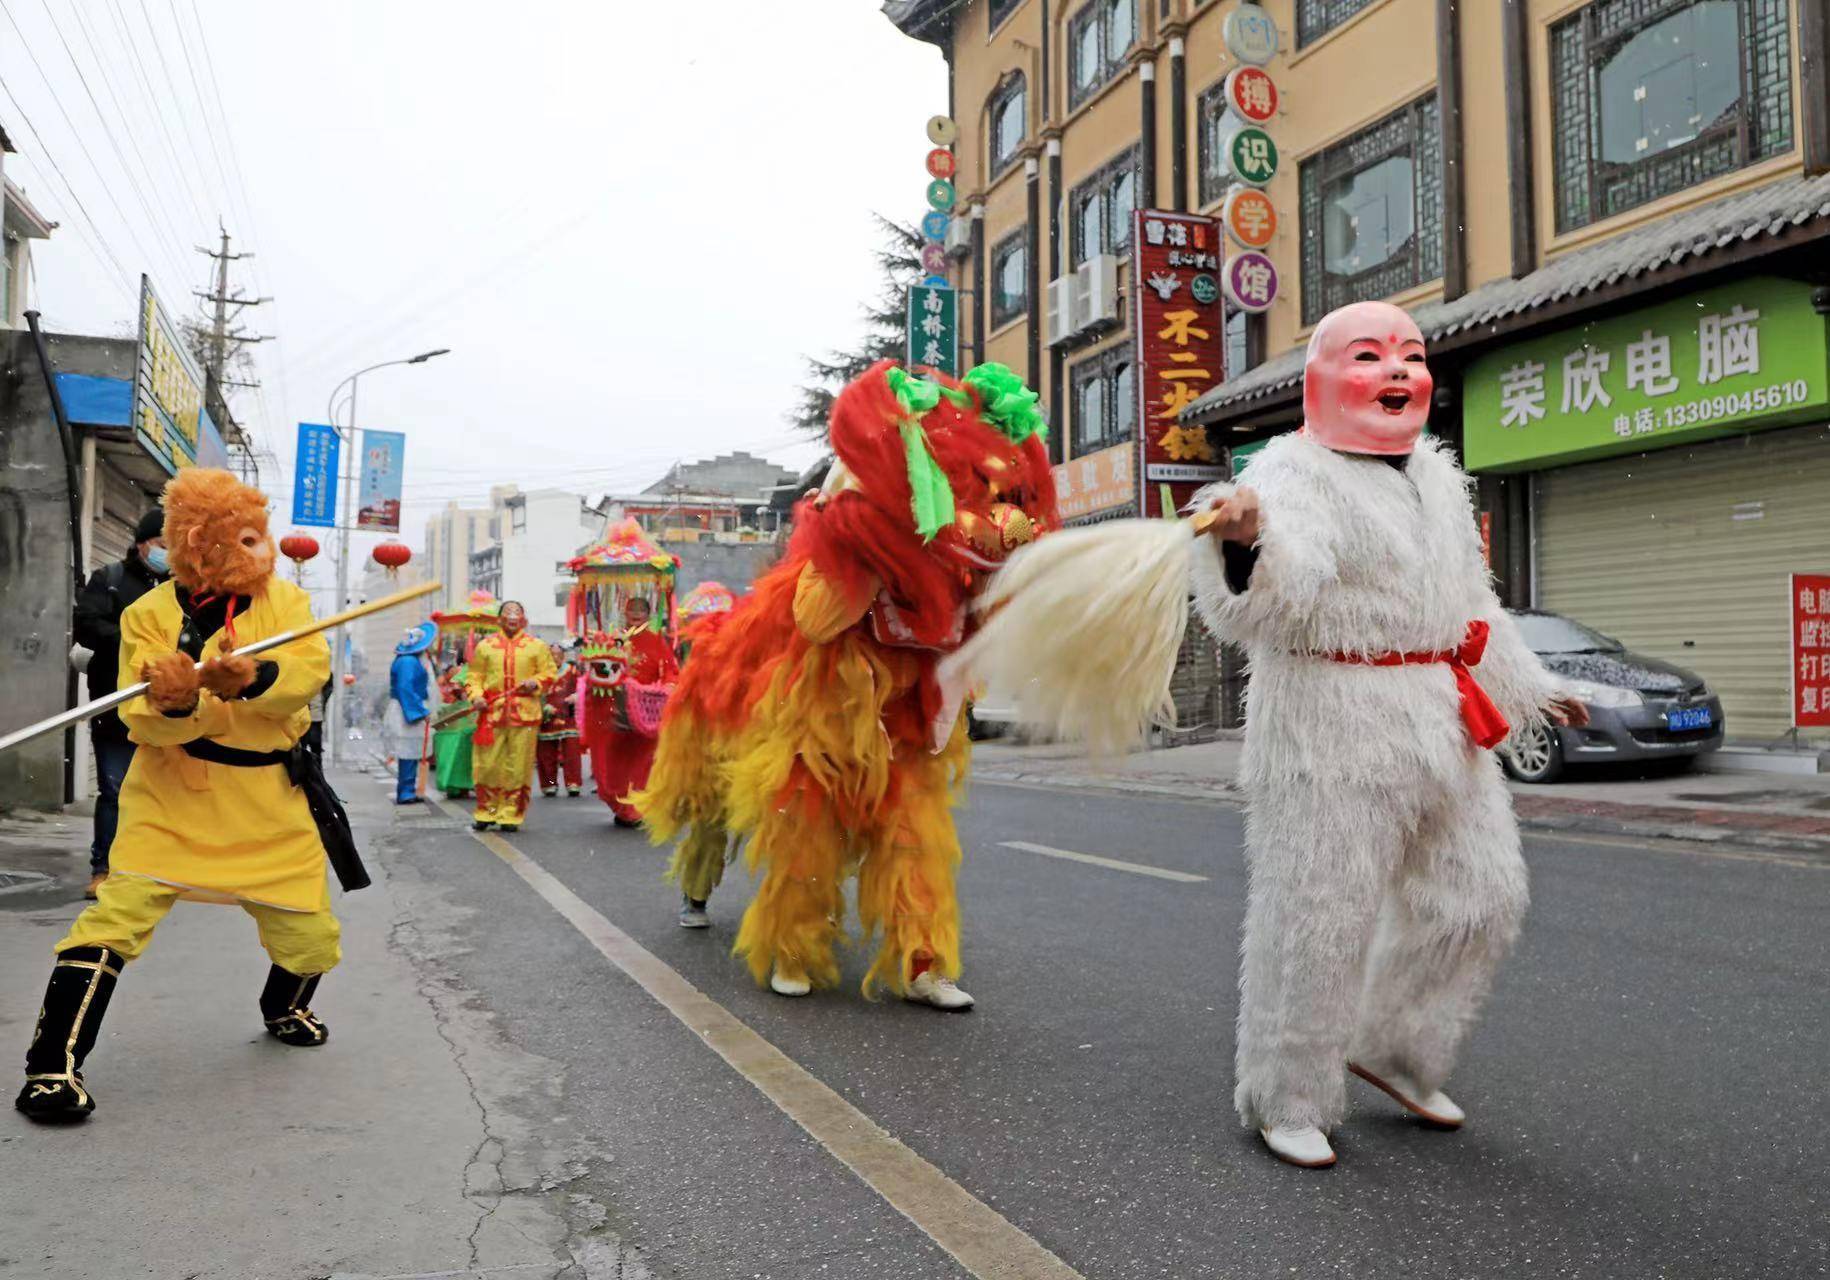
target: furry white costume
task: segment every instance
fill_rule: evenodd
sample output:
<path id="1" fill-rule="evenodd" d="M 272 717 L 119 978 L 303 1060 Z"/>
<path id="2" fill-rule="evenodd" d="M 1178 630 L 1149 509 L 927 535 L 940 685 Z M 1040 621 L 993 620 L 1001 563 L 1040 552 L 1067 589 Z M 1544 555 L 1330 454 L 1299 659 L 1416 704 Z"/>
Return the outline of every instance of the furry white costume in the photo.
<path id="1" fill-rule="evenodd" d="M 1457 1125 L 1462 1115 L 1440 1092 L 1499 961 L 1514 941 L 1527 903 L 1527 879 L 1515 822 L 1496 758 L 1475 741 L 1462 684 L 1472 677 L 1514 729 L 1543 717 L 1559 695 L 1556 683 L 1522 642 L 1492 591 L 1478 542 L 1467 478 L 1446 449 L 1426 437 L 1385 457 L 1335 451 L 1312 427 L 1273 441 L 1251 462 L 1247 480 L 1261 511 L 1255 550 L 1215 539 L 1195 544 L 1196 603 L 1215 634 L 1246 648 L 1251 668 L 1244 761 L 1250 889 L 1242 952 L 1235 1106 L 1288 1159 L 1274 1132 L 1332 1127 L 1344 1113 L 1344 1064 L 1369 1077 L 1426 1119 Z M 1483 655 L 1463 648 L 1476 621 L 1491 629 Z M 1306 1163 L 1330 1163 L 1333 1153 L 1313 1134 Z M 1202 494 L 1201 506 L 1234 496 L 1229 485 Z M 1430 384 L 1418 358 L 1422 398 L 1427 406 Z M 1444 660 L 1458 649 L 1467 667 Z"/>

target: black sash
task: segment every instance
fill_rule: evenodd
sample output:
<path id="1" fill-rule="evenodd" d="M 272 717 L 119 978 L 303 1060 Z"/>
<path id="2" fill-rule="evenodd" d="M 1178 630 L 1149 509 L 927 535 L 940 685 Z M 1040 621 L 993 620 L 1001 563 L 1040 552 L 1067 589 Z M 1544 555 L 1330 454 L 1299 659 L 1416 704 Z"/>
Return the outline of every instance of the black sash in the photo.
<path id="1" fill-rule="evenodd" d="M 205 738 L 182 744 L 182 749 L 193 758 L 233 767 L 284 766 L 293 785 L 304 790 L 308 806 L 328 858 L 343 890 L 349 893 L 372 884 L 357 850 L 346 812 L 324 774 L 319 757 L 299 744 L 288 751 L 262 752 L 230 747 Z"/>

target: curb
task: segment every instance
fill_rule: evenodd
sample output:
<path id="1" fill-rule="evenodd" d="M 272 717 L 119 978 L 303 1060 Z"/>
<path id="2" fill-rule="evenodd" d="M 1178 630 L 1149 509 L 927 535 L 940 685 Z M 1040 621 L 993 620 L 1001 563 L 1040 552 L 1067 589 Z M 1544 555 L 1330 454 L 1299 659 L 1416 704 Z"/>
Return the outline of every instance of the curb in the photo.
<path id="1" fill-rule="evenodd" d="M 1569 834 L 1625 837 L 1708 846 L 1752 848 L 1764 851 L 1819 855 L 1830 865 L 1830 822 L 1823 833 L 1769 830 L 1754 822 L 1735 822 L 1739 818 L 1760 818 L 1724 810 L 1698 810 L 1696 817 L 1679 817 L 1679 810 L 1633 817 L 1609 815 L 1605 803 L 1593 801 L 1559 801 L 1542 796 L 1514 797 L 1515 812 L 1521 830 Z M 1093 790 L 1153 795 L 1199 803 L 1245 804 L 1244 791 L 1234 783 L 1208 778 L 1179 777 L 1162 782 L 1094 774 L 1042 773 L 992 766 L 973 770 L 971 780 L 1044 788 Z"/>

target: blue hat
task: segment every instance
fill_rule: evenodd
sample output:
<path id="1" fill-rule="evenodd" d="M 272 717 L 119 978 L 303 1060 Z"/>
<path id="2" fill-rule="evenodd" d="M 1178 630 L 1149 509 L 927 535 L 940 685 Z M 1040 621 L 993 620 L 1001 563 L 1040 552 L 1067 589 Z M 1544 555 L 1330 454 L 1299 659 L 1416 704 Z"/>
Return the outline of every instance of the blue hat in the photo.
<path id="1" fill-rule="evenodd" d="M 396 648 L 396 656 L 413 656 L 423 653 L 431 647 L 437 636 L 437 628 L 435 624 L 428 621 L 408 630 L 405 638 Z"/>

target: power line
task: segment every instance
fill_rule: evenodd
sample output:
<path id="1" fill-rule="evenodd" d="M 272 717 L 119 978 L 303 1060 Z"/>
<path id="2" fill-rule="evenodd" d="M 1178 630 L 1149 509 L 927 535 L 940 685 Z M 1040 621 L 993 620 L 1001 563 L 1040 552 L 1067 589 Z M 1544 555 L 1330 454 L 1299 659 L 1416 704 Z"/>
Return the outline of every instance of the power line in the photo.
<path id="1" fill-rule="evenodd" d="M 162 99 L 153 92 L 144 63 L 120 5 L 120 0 L 108 0 L 111 16 L 122 42 L 121 46 L 127 62 L 132 69 L 135 81 L 141 88 L 146 111 L 155 120 L 174 174 L 181 182 L 200 224 L 207 225 L 207 216 L 197 199 L 196 188 L 179 155 L 177 146 L 166 120 Z"/>
<path id="2" fill-rule="evenodd" d="M 139 7 L 148 33 L 149 39 L 159 63 L 164 83 L 176 84 L 176 78 L 171 71 L 144 0 L 139 0 Z M 202 161 L 200 152 L 196 149 L 192 130 L 182 130 L 197 166 L 197 170 L 207 194 L 214 195 L 209 190 L 207 171 Z M 225 193 L 224 206 L 228 203 Z"/>
<path id="3" fill-rule="evenodd" d="M 168 7 L 172 15 L 177 37 L 194 93 L 197 98 L 207 139 L 222 183 L 226 204 L 232 204 L 232 194 L 227 172 L 216 144 L 215 133 L 210 123 L 208 111 L 191 58 L 182 23 L 177 10 L 175 0 L 168 0 Z"/>
<path id="4" fill-rule="evenodd" d="M 148 253 L 134 226 L 134 221 L 124 211 L 114 193 L 113 187 L 102 174 L 80 131 L 76 126 L 30 47 L 23 32 L 4 0 L 0 0 L 0 9 L 19 36 L 28 58 L 44 83 L 51 98 L 104 191 L 143 260 L 150 266 L 156 261 L 156 255 Z M 34 129 L 42 146 L 44 141 L 42 133 Z"/>
<path id="5" fill-rule="evenodd" d="M 81 216 L 87 221 L 103 251 L 124 282 L 134 278 L 123 266 L 71 184 L 44 141 L 43 137 L 21 106 L 2 75 L 0 77 L 0 91 L 4 91 L 16 114 L 32 134 L 38 145 L 38 151 L 50 164 Z"/>

